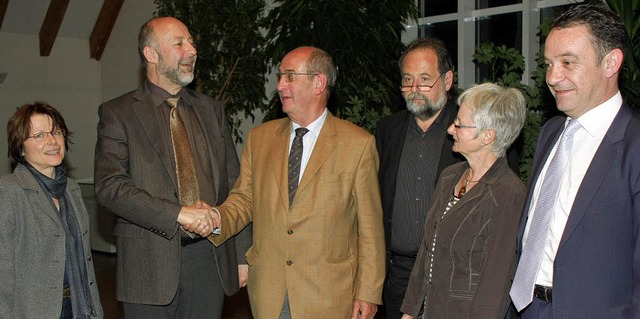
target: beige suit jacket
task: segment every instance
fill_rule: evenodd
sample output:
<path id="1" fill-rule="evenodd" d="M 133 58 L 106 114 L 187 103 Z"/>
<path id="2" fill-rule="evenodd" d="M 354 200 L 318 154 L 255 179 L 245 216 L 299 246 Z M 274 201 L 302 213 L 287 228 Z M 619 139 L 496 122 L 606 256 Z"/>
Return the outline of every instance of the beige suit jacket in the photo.
<path id="1" fill-rule="evenodd" d="M 292 204 L 289 209 L 287 168 L 291 121 L 284 119 L 267 122 L 251 130 L 245 144 L 242 156 L 240 176 L 226 201 L 219 208 L 222 218 L 222 234 L 209 236 L 215 244 L 219 244 L 253 221 L 254 233 L 253 245 L 247 254 L 250 270 L 248 288 L 253 315 L 258 319 L 275 318 L 279 317 L 286 292 L 289 298 L 292 318 L 349 318 L 355 298 L 380 305 L 385 269 L 385 249 L 380 198 L 377 179 L 378 161 L 374 138 L 363 129 L 329 114 L 322 128 Z"/>

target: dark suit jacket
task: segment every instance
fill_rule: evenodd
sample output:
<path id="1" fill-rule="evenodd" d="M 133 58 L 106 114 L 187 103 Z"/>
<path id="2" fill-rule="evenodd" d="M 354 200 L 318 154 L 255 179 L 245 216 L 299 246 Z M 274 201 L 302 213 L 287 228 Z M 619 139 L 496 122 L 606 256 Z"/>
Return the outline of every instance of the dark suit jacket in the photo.
<path id="1" fill-rule="evenodd" d="M 179 203 L 173 151 L 165 139 L 170 139 L 170 133 L 160 125 L 163 120 L 154 109 L 147 86 L 143 85 L 136 90 L 101 105 L 99 111 L 98 138 L 95 155 L 95 191 L 97 201 L 119 217 L 114 232 L 117 248 L 117 299 L 126 302 L 164 305 L 169 303 L 176 293 L 179 277 L 181 247 L 179 225 L 176 221 L 181 207 Z M 221 105 L 208 96 L 186 89 L 189 100 L 207 141 L 217 201 L 214 205 L 224 200 L 238 175 L 239 164 L 228 125 Z M 212 265 L 211 272 L 219 272 L 224 290 L 229 295 L 239 291 L 237 263 L 245 263 L 244 254 L 251 244 L 250 229 L 247 230 L 215 250 L 217 265 Z"/>
<path id="2" fill-rule="evenodd" d="M 54 208 L 49 194 L 45 193 L 34 177 L 24 165 L 18 164 L 13 173 L 0 177 L 0 199 L 3 208 L 0 213 L 0 318 L 12 319 L 17 318 L 29 319 L 50 318 L 59 318 L 61 312 L 63 283 L 65 267 L 65 233 L 59 215 Z M 96 313 L 95 318 L 102 318 L 103 314 L 91 255 L 90 244 L 89 218 L 78 184 L 69 178 L 65 193 L 77 217 L 82 236 L 88 279 L 93 306 Z"/>
<path id="3" fill-rule="evenodd" d="M 402 110 L 382 119 L 378 124 L 376 132 L 376 143 L 377 149 L 380 159 L 380 169 L 378 175 L 383 209 L 386 246 L 390 247 L 391 222 L 392 218 L 396 186 L 396 181 L 398 168 L 406 134 L 410 121 L 415 121 L 415 117 L 407 110 Z M 462 156 L 452 151 L 453 139 L 447 134 L 441 149 L 440 161 L 435 176 L 439 176 L 445 167 L 464 160 Z M 442 123 L 447 126 L 451 124 L 457 115 L 458 107 L 453 101 L 449 100 L 442 110 L 440 115 Z M 431 186 L 435 188 L 436 179 Z"/>
<path id="4" fill-rule="evenodd" d="M 554 318 L 640 318 L 640 116 L 623 104 L 595 154 L 580 186 L 568 219 L 555 259 L 554 265 L 552 306 Z M 541 130 L 533 163 L 529 192 L 519 230 L 519 247 L 527 220 L 527 214 L 535 184 L 547 158 L 563 129 L 565 118 L 559 116 L 551 119 Z"/>

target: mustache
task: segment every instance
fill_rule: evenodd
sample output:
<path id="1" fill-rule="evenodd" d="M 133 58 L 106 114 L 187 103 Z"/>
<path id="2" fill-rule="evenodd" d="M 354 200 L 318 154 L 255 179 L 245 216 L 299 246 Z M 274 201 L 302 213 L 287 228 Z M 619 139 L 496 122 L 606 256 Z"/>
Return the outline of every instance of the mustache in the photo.
<path id="1" fill-rule="evenodd" d="M 190 56 L 192 57 L 185 58 L 180 60 L 179 63 L 182 64 L 194 64 L 196 60 L 196 57 L 194 56 Z"/>
<path id="2" fill-rule="evenodd" d="M 421 93 L 422 92 L 416 92 L 412 93 L 407 96 L 407 100 L 412 100 L 419 99 L 424 100 L 426 101 L 428 99 L 426 95 Z"/>

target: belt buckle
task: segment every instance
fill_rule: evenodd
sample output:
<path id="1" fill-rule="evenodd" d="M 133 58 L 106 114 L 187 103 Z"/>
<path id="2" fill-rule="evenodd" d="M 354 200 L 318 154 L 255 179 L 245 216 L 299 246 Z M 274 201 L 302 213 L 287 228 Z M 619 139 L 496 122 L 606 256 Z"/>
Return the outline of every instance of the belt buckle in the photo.
<path id="1" fill-rule="evenodd" d="M 70 287 L 64 287 L 63 290 L 63 298 L 69 298 L 70 296 Z"/>

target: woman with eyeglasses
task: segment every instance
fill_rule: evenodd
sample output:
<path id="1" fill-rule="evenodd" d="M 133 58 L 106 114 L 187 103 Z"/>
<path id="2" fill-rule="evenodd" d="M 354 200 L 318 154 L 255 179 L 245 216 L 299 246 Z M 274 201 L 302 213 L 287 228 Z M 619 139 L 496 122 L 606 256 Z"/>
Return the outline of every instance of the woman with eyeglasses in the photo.
<path id="1" fill-rule="evenodd" d="M 508 292 L 515 265 L 517 228 L 526 194 L 526 188 L 517 175 L 508 167 L 505 152 L 522 130 L 526 115 L 525 99 L 518 90 L 489 83 L 485 83 L 471 88 L 462 93 L 457 101 L 460 106 L 457 117 L 447 131 L 454 139 L 453 151 L 463 154 L 467 161 L 452 165 L 441 173 L 425 223 L 424 235 L 401 309 L 404 314 L 403 319 L 414 318 L 503 318 L 510 304 Z"/>
<path id="2" fill-rule="evenodd" d="M 39 319 L 44 318 L 103 318 L 103 312 L 100 302 L 89 243 L 89 217 L 78 184 L 67 177 L 65 168 L 62 163 L 69 144 L 70 133 L 60 112 L 42 101 L 20 106 L 9 120 L 7 127 L 8 153 L 15 167 L 13 173 L 0 177 L 0 200 L 2 207 L 0 215 L 0 307 L 3 318 Z"/>

